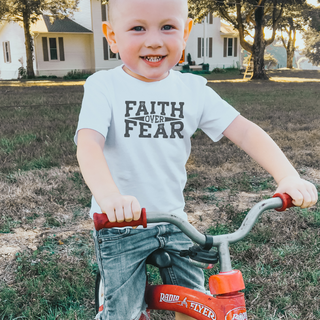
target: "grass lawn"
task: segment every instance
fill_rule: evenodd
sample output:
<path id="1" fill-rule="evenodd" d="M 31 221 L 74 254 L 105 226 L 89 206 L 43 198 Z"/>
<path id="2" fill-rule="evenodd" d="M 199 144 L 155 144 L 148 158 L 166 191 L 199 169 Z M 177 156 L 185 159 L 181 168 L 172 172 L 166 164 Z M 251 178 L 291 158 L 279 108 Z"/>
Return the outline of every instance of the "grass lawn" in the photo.
<path id="1" fill-rule="evenodd" d="M 27 319 L 94 319 L 94 276 L 97 269 L 91 237 L 92 223 L 87 214 L 90 203 L 90 193 L 83 180 L 77 165 L 73 140 L 83 93 L 82 85 L 62 86 L 45 84 L 41 86 L 13 86 L 0 84 L 0 160 L 2 164 L 0 171 L 1 208 L 0 227 L 0 320 Z M 283 213 L 269 212 L 263 215 L 248 237 L 243 241 L 231 246 L 231 254 L 234 268 L 240 269 L 244 275 L 246 286 L 245 292 L 249 319 L 275 320 L 280 319 L 320 319 L 320 204 L 308 210 L 292 208 Z M 320 79 L 320 72 L 309 72 L 281 70 L 270 74 L 273 78 L 282 77 L 286 81 L 250 82 L 231 82 L 232 78 L 240 81 L 241 76 L 234 72 L 207 75 L 209 85 L 246 117 L 261 126 L 279 145 L 303 177 L 315 183 L 320 193 L 320 84 L 311 79 Z M 187 164 L 188 180 L 185 190 L 186 208 L 191 223 L 201 231 L 213 234 L 229 232 L 237 229 L 248 210 L 257 202 L 273 195 L 275 184 L 270 176 L 244 153 L 226 139 L 214 143 L 201 131 L 197 131 L 192 138 L 192 153 Z M 161 320 L 173 319 L 171 313 L 156 313 L 155 318 Z M 159 280 L 158 274 L 151 270 L 153 280 L 156 284 Z M 218 272 L 218 264 L 206 276 Z M 291 81 L 286 78 L 301 78 L 304 82 Z"/>

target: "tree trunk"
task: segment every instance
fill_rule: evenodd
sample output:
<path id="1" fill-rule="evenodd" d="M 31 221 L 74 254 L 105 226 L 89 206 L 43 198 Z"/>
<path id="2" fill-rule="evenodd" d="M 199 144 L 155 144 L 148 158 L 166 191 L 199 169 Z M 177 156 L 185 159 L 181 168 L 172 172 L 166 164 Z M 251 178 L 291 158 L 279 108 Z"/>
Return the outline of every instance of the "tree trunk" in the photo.
<path id="1" fill-rule="evenodd" d="M 256 24 L 255 29 L 255 34 L 253 46 L 254 71 L 253 72 L 252 80 L 268 80 L 269 78 L 267 75 L 265 70 L 264 55 L 266 44 L 266 42 L 264 38 L 264 31 L 263 22 L 264 8 L 263 6 L 256 8 L 255 15 L 255 20 Z"/>
<path id="2" fill-rule="evenodd" d="M 287 54 L 287 68 L 288 68 L 292 69 L 293 67 L 293 63 L 294 53 L 295 51 L 293 47 L 289 47 L 288 45 Z"/>
<path id="3" fill-rule="evenodd" d="M 25 39 L 25 44 L 27 63 L 27 74 L 28 78 L 34 78 L 35 76 L 33 66 L 33 55 L 32 53 L 33 49 L 32 38 L 30 32 L 30 15 L 27 10 L 29 9 L 27 8 L 26 7 L 26 11 L 23 12 L 23 20 Z"/>
<path id="4" fill-rule="evenodd" d="M 296 36 L 296 32 L 295 28 L 291 27 L 290 30 L 288 42 L 286 49 L 287 53 L 287 68 L 293 69 L 293 61 L 295 50 Z"/>

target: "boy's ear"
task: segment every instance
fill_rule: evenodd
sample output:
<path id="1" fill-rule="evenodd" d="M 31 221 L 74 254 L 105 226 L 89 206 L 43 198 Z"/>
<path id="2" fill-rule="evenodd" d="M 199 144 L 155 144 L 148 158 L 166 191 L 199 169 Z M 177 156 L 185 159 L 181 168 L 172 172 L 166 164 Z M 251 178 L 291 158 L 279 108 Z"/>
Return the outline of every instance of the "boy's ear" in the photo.
<path id="1" fill-rule="evenodd" d="M 183 38 L 184 40 L 184 49 L 185 49 L 187 41 L 193 26 L 193 20 L 190 18 L 188 18 L 186 24 L 185 23 L 184 34 Z"/>
<path id="2" fill-rule="evenodd" d="M 113 53 L 117 53 L 119 52 L 118 47 L 116 42 L 115 33 L 110 23 L 108 22 L 103 22 L 102 25 L 102 29 L 103 33 L 107 40 L 109 44 L 110 48 Z"/>

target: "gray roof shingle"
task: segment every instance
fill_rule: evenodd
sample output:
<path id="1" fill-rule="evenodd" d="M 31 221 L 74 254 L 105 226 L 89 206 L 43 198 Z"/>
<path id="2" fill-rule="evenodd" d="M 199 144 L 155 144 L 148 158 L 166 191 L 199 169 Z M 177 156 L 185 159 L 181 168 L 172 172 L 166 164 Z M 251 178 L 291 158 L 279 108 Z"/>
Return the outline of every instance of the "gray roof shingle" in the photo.
<path id="1" fill-rule="evenodd" d="M 51 25 L 50 18 L 50 17 L 46 15 L 43 15 L 43 19 L 48 30 L 48 32 L 53 32 L 82 33 L 92 33 L 92 31 L 84 27 L 72 20 L 66 17 L 67 18 L 61 19 L 56 19 Z"/>

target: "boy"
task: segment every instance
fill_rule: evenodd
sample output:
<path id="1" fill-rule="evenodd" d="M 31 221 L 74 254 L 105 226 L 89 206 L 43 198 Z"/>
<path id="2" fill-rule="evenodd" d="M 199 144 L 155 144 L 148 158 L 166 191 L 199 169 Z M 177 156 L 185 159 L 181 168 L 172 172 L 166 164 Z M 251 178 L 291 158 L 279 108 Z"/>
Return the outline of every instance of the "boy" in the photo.
<path id="1" fill-rule="evenodd" d="M 183 211 L 184 206 L 183 191 L 186 180 L 185 164 L 190 153 L 190 137 L 199 126 L 212 140 L 217 141 L 224 135 L 238 145 L 271 174 L 278 184 L 277 192 L 287 192 L 294 200 L 294 204 L 304 209 L 317 202 L 317 191 L 312 184 L 302 179 L 270 137 L 260 128 L 244 118 L 206 85 L 206 81 L 201 77 L 177 72 L 171 70 L 179 61 L 192 27 L 192 20 L 188 18 L 187 0 L 109 0 L 109 22 L 103 24 L 103 31 L 113 52 L 119 53 L 124 65 L 112 70 L 98 72 L 87 80 L 81 113 L 75 140 L 78 146 L 77 155 L 82 174 L 93 195 L 91 215 L 95 212 L 106 214 L 111 222 L 137 220 L 140 215 L 140 204 L 149 211 L 171 212 L 186 219 L 186 215 Z M 190 241 L 171 224 L 161 224 L 144 229 L 105 229 L 94 233 L 98 264 L 106 287 L 104 310 L 99 318 L 111 320 L 124 320 L 139 319 L 145 312 L 144 292 L 145 282 L 145 259 L 152 252 L 161 246 L 171 253 L 173 265 L 172 283 L 203 291 L 203 273 L 179 256 L 179 251 L 190 246 Z M 176 314 L 176 319 L 191 319 L 183 315 Z"/>

